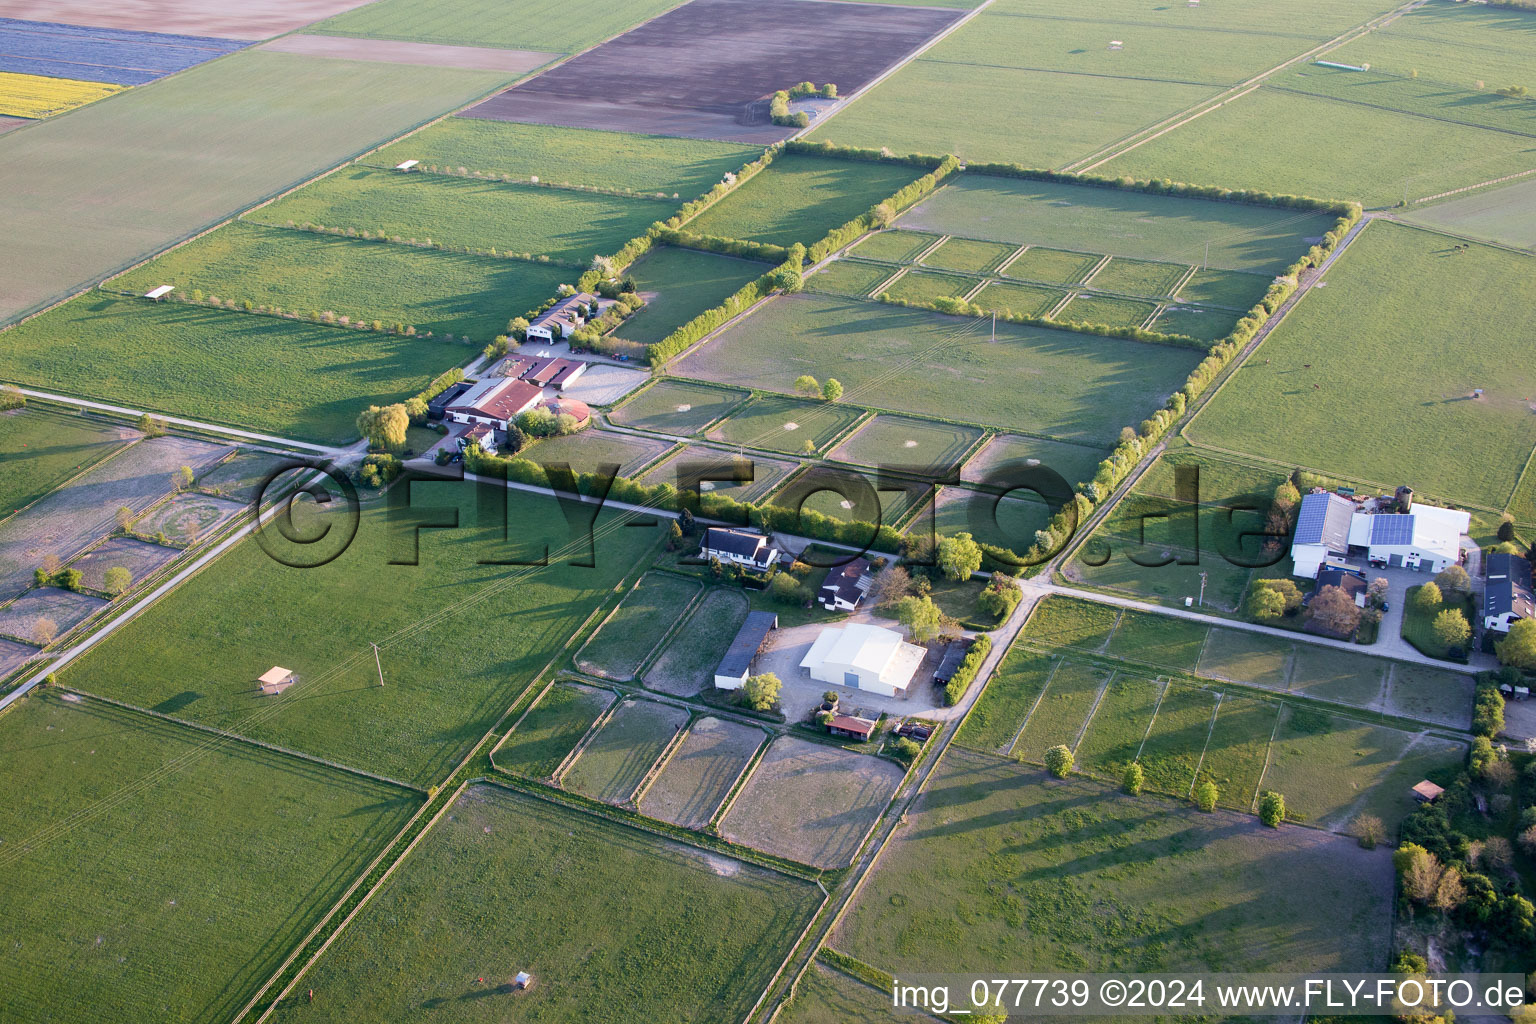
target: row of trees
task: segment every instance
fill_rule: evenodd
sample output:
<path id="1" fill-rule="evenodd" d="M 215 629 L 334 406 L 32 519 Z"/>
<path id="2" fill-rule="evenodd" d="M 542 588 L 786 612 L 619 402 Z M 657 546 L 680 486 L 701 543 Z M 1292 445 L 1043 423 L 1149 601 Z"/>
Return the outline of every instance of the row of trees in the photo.
<path id="1" fill-rule="evenodd" d="M 1275 829 L 1283 822 L 1286 814 L 1284 796 L 1277 792 L 1265 789 L 1259 794 L 1258 811 L 1260 822 Z M 1047 749 L 1044 760 L 1047 769 L 1055 778 L 1064 779 L 1070 776 L 1075 766 L 1075 758 L 1071 749 L 1063 744 Z M 1219 800 L 1219 789 L 1213 780 L 1204 777 L 1192 788 L 1191 799 L 1202 812 L 1213 812 Z M 1139 762 L 1133 760 L 1124 769 L 1121 780 L 1122 791 L 1131 796 L 1141 796 L 1145 783 L 1145 772 Z"/>
<path id="2" fill-rule="evenodd" d="M 794 389 L 796 393 L 809 398 L 819 397 L 828 402 L 836 402 L 843 396 L 844 388 L 836 378 L 829 378 L 824 384 L 817 381 L 813 375 L 803 374 L 794 379 Z"/>

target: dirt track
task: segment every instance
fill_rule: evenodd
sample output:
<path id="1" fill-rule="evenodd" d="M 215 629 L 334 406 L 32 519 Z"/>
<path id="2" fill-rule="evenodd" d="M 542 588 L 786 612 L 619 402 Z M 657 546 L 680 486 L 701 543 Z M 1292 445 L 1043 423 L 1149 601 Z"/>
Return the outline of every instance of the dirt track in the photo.
<path id="1" fill-rule="evenodd" d="M 854 92 L 955 20 L 964 12 L 928 8 L 796 0 L 694 0 L 532 80 L 477 105 L 464 116 L 763 143 L 781 140 L 796 130 L 769 124 L 764 96 L 802 81 L 835 83 L 843 95 Z"/>

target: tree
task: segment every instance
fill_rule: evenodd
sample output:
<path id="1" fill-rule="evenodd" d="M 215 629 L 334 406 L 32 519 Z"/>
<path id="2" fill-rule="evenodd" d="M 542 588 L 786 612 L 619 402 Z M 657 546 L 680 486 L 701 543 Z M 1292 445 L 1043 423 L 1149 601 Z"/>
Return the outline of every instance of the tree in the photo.
<path id="1" fill-rule="evenodd" d="M 1362 847 L 1366 849 L 1374 849 L 1385 833 L 1384 825 L 1381 819 L 1373 814 L 1364 813 L 1357 816 L 1352 823 L 1352 829 Z"/>
<path id="2" fill-rule="evenodd" d="M 1502 515 L 1500 524 L 1497 531 L 1497 539 L 1501 542 L 1512 542 L 1516 540 L 1513 516 L 1507 512 Z"/>
<path id="3" fill-rule="evenodd" d="M 986 588 L 978 598 L 978 605 L 996 620 L 1000 621 L 1012 613 L 1022 597 L 1017 581 L 1004 573 L 994 573 Z"/>
<path id="4" fill-rule="evenodd" d="M 870 592 L 870 596 L 874 607 L 885 607 L 893 605 L 910 594 L 911 578 L 907 570 L 901 565 L 892 564 L 883 569 L 876 577 Z"/>
<path id="5" fill-rule="evenodd" d="M 1213 781 L 1205 779 L 1196 786 L 1193 794 L 1197 807 L 1204 812 L 1209 812 L 1213 811 L 1219 798 L 1219 790 Z"/>
<path id="6" fill-rule="evenodd" d="M 1057 745 L 1048 749 L 1045 754 L 1045 765 L 1054 777 L 1065 779 L 1072 771 L 1074 764 L 1074 757 L 1070 749 L 1064 745 Z"/>
<path id="7" fill-rule="evenodd" d="M 1471 629 L 1461 609 L 1444 609 L 1435 616 L 1432 625 L 1432 631 L 1437 641 L 1447 649 L 1462 648 L 1470 637 Z"/>
<path id="8" fill-rule="evenodd" d="M 1438 857 L 1421 847 L 1411 843 L 1399 849 L 1393 860 L 1398 863 L 1404 891 L 1410 899 L 1421 904 L 1427 904 L 1435 897 L 1444 869 Z"/>
<path id="9" fill-rule="evenodd" d="M 979 570 L 983 556 L 981 549 L 969 532 L 961 532 L 940 541 L 937 552 L 937 564 L 947 577 L 953 580 L 966 580 Z"/>
<path id="10" fill-rule="evenodd" d="M 402 450 L 405 446 L 406 432 L 409 425 L 409 417 L 403 403 L 383 407 L 371 406 L 358 416 L 356 424 L 358 431 L 368 439 L 370 448 L 391 452 Z"/>
<path id="11" fill-rule="evenodd" d="M 46 617 L 40 617 L 32 623 L 31 632 L 31 639 L 40 646 L 45 647 L 53 641 L 58 635 L 58 625 L 53 619 Z"/>
<path id="12" fill-rule="evenodd" d="M 823 385 L 821 389 L 821 395 L 824 400 L 828 402 L 836 402 L 841 398 L 844 392 L 843 386 L 839 381 L 834 378 L 829 378 Z"/>
<path id="13" fill-rule="evenodd" d="M 896 756 L 906 764 L 910 764 L 921 752 L 921 746 L 915 741 L 908 737 L 899 737 L 893 745 L 893 750 Z"/>
<path id="14" fill-rule="evenodd" d="M 1466 899 L 1466 891 L 1459 869 L 1454 866 L 1446 866 L 1441 873 L 1429 903 L 1435 909 L 1448 914 L 1459 908 Z"/>
<path id="15" fill-rule="evenodd" d="M 130 572 L 126 567 L 116 566 L 106 570 L 103 577 L 103 590 L 114 597 L 119 596 L 130 588 L 133 579 Z"/>
<path id="16" fill-rule="evenodd" d="M 189 465 L 182 465 L 172 476 L 172 484 L 174 490 L 182 490 L 191 486 L 195 478 L 195 474 Z"/>
<path id="17" fill-rule="evenodd" d="M 677 521 L 673 520 L 670 524 L 667 546 L 667 550 L 674 551 L 681 545 L 683 537 L 682 531 Z"/>
<path id="18" fill-rule="evenodd" d="M 821 391 L 821 386 L 815 377 L 808 374 L 803 374 L 794 379 L 794 392 L 810 397 L 818 395 Z"/>
<path id="19" fill-rule="evenodd" d="M 680 512 L 677 520 L 685 536 L 691 536 L 695 529 L 695 520 L 693 514 L 687 508 L 683 508 Z"/>
<path id="20" fill-rule="evenodd" d="M 1385 602 L 1390 588 L 1390 582 L 1385 577 L 1377 577 L 1369 584 L 1367 592 L 1368 598 L 1371 604 L 1379 606 Z"/>
<path id="21" fill-rule="evenodd" d="M 23 408 L 27 402 L 25 396 L 15 385 L 7 385 L 0 389 L 0 411 L 6 411 Z"/>
<path id="22" fill-rule="evenodd" d="M 1443 603 L 1443 596 L 1439 587 L 1433 582 L 1428 582 L 1417 588 L 1412 599 L 1416 607 L 1425 612 L 1433 611 L 1441 607 Z"/>
<path id="23" fill-rule="evenodd" d="M 1320 589 L 1308 606 L 1308 618 L 1321 628 L 1335 635 L 1347 637 L 1353 634 L 1360 622 L 1361 611 L 1350 596 L 1340 586 L 1330 585 Z"/>
<path id="24" fill-rule="evenodd" d="M 943 623 L 943 614 L 930 597 L 907 596 L 899 601 L 896 608 L 896 616 L 899 623 L 907 629 L 911 638 L 914 643 L 926 643 L 937 636 Z"/>
<path id="25" fill-rule="evenodd" d="M 782 687 L 782 683 L 774 673 L 764 673 L 749 677 L 743 687 L 743 693 L 749 707 L 757 711 L 769 711 L 778 702 Z"/>
<path id="26" fill-rule="evenodd" d="M 1521 848 L 1528 856 L 1536 857 L 1536 824 L 1532 824 L 1524 829 L 1520 834 L 1518 838 L 1518 842 Z"/>
<path id="27" fill-rule="evenodd" d="M 1452 592 L 1462 594 L 1469 593 L 1471 586 L 1471 580 L 1466 570 L 1460 565 L 1451 565 L 1435 576 L 1434 582 L 1442 592 Z"/>
<path id="28" fill-rule="evenodd" d="M 1285 804 L 1283 795 L 1274 791 L 1267 790 L 1260 794 L 1258 809 L 1261 822 L 1267 826 L 1277 828 L 1285 816 Z"/>
<path id="29" fill-rule="evenodd" d="M 1122 777 L 1122 788 L 1125 793 L 1134 796 L 1140 796 L 1144 785 L 1144 770 L 1138 761 L 1133 761 L 1127 765 Z"/>
<path id="30" fill-rule="evenodd" d="M 126 506 L 120 506 L 115 515 L 115 520 L 118 528 L 127 531 L 135 517 L 134 511 L 130 508 Z"/>
<path id="31" fill-rule="evenodd" d="M 775 600 L 788 605 L 802 605 L 805 601 L 805 590 L 794 576 L 785 572 L 780 572 L 773 577 L 769 584 L 768 588 L 771 595 Z"/>
<path id="32" fill-rule="evenodd" d="M 1496 653 L 1501 664 L 1527 670 L 1536 669 L 1536 619 L 1522 619 L 1513 623 L 1506 638 L 1495 644 Z"/>
<path id="33" fill-rule="evenodd" d="M 165 424 L 147 413 L 143 413 L 137 422 L 138 429 L 147 437 L 159 437 L 165 433 Z"/>
<path id="34" fill-rule="evenodd" d="M 1250 590 L 1246 604 L 1246 614 L 1253 620 L 1262 622 L 1275 620 L 1283 616 L 1285 609 L 1285 602 L 1282 595 L 1270 588 L 1254 585 Z"/>

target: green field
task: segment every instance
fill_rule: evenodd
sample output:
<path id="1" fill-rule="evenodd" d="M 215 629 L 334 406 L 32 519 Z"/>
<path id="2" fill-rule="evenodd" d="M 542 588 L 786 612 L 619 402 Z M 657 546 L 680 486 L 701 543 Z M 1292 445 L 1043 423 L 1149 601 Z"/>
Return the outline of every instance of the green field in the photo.
<path id="1" fill-rule="evenodd" d="M 601 714 L 612 704 L 615 698 L 612 692 L 569 681 L 555 684 L 535 704 L 494 752 L 492 759 L 497 768 L 536 779 L 544 779 L 552 775 Z"/>
<path id="2" fill-rule="evenodd" d="M 1022 479 L 1027 471 L 1039 464 L 1057 473 L 1071 485 L 1092 477 L 1098 464 L 1108 453 L 1102 449 L 1017 435 L 1002 434 L 996 436 L 965 465 L 961 478 L 968 482 L 991 480 L 997 487 L 1010 486 Z"/>
<path id="3" fill-rule="evenodd" d="M 1271 207 L 1032 180 L 963 174 L 901 217 L 902 227 L 990 239 L 1178 264 L 1201 263 L 1210 242 L 1209 266 L 1273 274 L 1285 268 L 1308 249 L 1308 239 L 1332 228 L 1337 218 Z M 1052 283 L 1069 278 L 1037 277 L 1023 271 L 1037 258 L 1030 249 L 1006 269 L 1010 276 Z M 1126 273 L 1135 278 L 1152 269 L 1172 276 L 1177 268 L 1145 268 L 1132 264 Z M 1163 294 L 1114 288 L 1094 277 L 1093 286 L 1142 294 Z M 1055 255 L 1051 259 L 1064 265 L 1068 258 Z"/>
<path id="4" fill-rule="evenodd" d="M 1112 673 L 1108 670 L 1089 665 L 1063 661 L 1056 665 L 1043 695 L 1026 721 L 1010 752 L 1013 756 L 1039 763 L 1049 748 L 1058 745 L 1074 748 L 1085 725 Z"/>
<path id="5" fill-rule="evenodd" d="M 1183 302 L 1228 308 L 1239 311 L 1246 312 L 1262 299 L 1273 279 L 1264 275 L 1209 268 L 1196 270 L 1178 293 L 1178 298 Z"/>
<path id="6" fill-rule="evenodd" d="M 1051 284 L 1079 284 L 1089 271 L 1099 263 L 1102 257 L 1095 255 L 1056 249 L 1031 246 L 1004 267 L 1001 273 L 1008 277 Z"/>
<path id="7" fill-rule="evenodd" d="M 1176 796 L 1183 796 L 1190 792 L 1200 760 L 1213 724 L 1216 705 L 1215 695 L 1205 689 L 1173 683 L 1166 690 L 1152 722 L 1140 755 L 1149 788 Z"/>
<path id="8" fill-rule="evenodd" d="M 716 668 L 749 611 L 745 594 L 736 588 L 724 587 L 711 590 L 696 606 L 681 629 L 669 639 L 663 652 L 646 671 L 644 681 L 648 687 L 683 696 L 692 696 L 711 683 Z"/>
<path id="9" fill-rule="evenodd" d="M 1326 288 L 1313 291 L 1210 402 L 1189 428 L 1192 440 L 1370 481 L 1409 481 L 1421 492 L 1502 510 L 1509 502 L 1520 472 L 1536 441 L 1536 422 L 1529 405 L 1536 383 L 1519 354 L 1536 324 L 1536 264 L 1529 258 L 1476 244 L 1457 254 L 1446 237 L 1393 224 L 1374 223 L 1353 243 L 1328 274 Z M 1368 367 L 1393 366 L 1393 388 L 1373 389 L 1375 408 L 1393 424 L 1392 444 L 1365 444 L 1332 428 L 1341 396 L 1357 394 Z M 1473 388 L 1486 388 L 1483 398 L 1472 400 Z"/>
<path id="10" fill-rule="evenodd" d="M 1361 706 L 1376 705 L 1383 691 L 1385 672 L 1390 663 L 1380 658 L 1303 643 L 1297 645 L 1291 668 L 1290 687 L 1292 691 L 1316 698 Z"/>
<path id="11" fill-rule="evenodd" d="M 610 415 L 613 422 L 638 429 L 669 433 L 684 436 L 693 435 L 741 404 L 748 396 L 747 392 L 690 382 L 662 379 L 637 394 Z"/>
<path id="12" fill-rule="evenodd" d="M 926 536 L 930 531 L 939 537 L 952 536 L 960 532 L 970 532 L 976 541 L 1005 549 L 1022 558 L 1034 542 L 1036 531 L 1046 527 L 1051 517 L 1049 505 L 1032 498 L 1000 496 L 993 493 L 946 485 L 938 496 L 931 520 L 925 511 L 918 514 L 905 529 L 910 536 Z"/>
<path id="13" fill-rule="evenodd" d="M 1156 82 L 1140 82 L 918 58 L 814 131 L 812 138 L 846 145 L 935 154 L 951 152 L 969 160 L 1014 162 L 1029 167 L 1058 167 L 1211 96 L 1217 90 L 1211 86 Z M 980 52 L 993 52 L 991 41 L 971 35 L 972 25 L 950 37 L 967 41 Z"/>
<path id="14" fill-rule="evenodd" d="M 489 785 L 469 789 L 323 958 L 276 1020 L 396 1022 L 432 1006 L 451 1010 L 455 1020 L 501 1022 L 515 1005 L 519 1019 L 550 1021 L 602 1020 L 604 1006 L 633 1020 L 676 1021 L 741 1018 L 746 1014 L 822 900 L 820 892 L 808 883 Z M 536 981 L 527 993 L 511 995 L 510 979 L 526 968 Z M 302 998 L 309 986 L 317 991 L 313 1005 Z"/>
<path id="15" fill-rule="evenodd" d="M 404 239 L 539 256 L 585 268 L 595 255 L 611 254 L 675 210 L 674 202 L 426 174 L 409 174 L 356 166 L 333 174 L 248 215 L 252 221 L 279 226 L 291 222 L 370 231 Z"/>
<path id="16" fill-rule="evenodd" d="M 1007 243 L 960 238 L 950 238 L 923 259 L 923 265 L 975 274 L 993 273 L 1018 247 Z"/>
<path id="17" fill-rule="evenodd" d="M 975 963 L 1028 963 L 1037 971 L 1314 970 L 1382 970 L 1387 965 L 1393 874 L 1388 850 L 1361 851 L 1353 840 L 1298 828 L 1269 831 L 1250 818 L 1225 812 L 1208 815 L 1150 796 L 1128 799 L 1102 783 L 1080 778 L 1061 781 L 994 756 L 951 749 L 831 939 L 833 947 L 896 974 L 974 970 Z M 924 906 L 965 906 L 965 914 L 912 912 Z"/>
<path id="18" fill-rule="evenodd" d="M 1009 651 L 964 722 L 956 737 L 957 743 L 977 749 L 1005 754 L 1046 686 L 1056 665 L 1056 658 L 1019 645 Z"/>
<path id="19" fill-rule="evenodd" d="M 1150 318 L 1157 307 L 1154 303 L 1086 293 L 1081 293 L 1070 301 L 1067 306 L 1056 314 L 1054 319 L 1066 323 L 1102 324 L 1114 327 L 1139 327 Z"/>
<path id="20" fill-rule="evenodd" d="M 688 231 L 724 237 L 747 239 L 787 246 L 799 241 L 809 246 L 840 225 L 859 216 L 923 174 L 923 169 L 906 165 L 848 161 L 803 154 L 779 155 L 772 164 L 685 225 Z"/>
<path id="21" fill-rule="evenodd" d="M 697 476 L 699 491 L 728 495 L 738 501 L 755 501 L 767 494 L 799 467 L 797 462 L 766 458 L 698 445 L 689 445 L 649 470 L 641 479 L 646 484 L 666 483 L 680 488 Z M 739 471 L 746 479 L 733 479 Z"/>
<path id="22" fill-rule="evenodd" d="M 1518 182 L 1405 212 L 1404 218 L 1412 223 L 1474 238 L 1482 238 L 1527 249 L 1536 249 L 1536 177 L 1528 177 Z"/>
<path id="23" fill-rule="evenodd" d="M 1030 317 L 1043 317 L 1067 296 L 1065 292 L 1033 285 L 1021 284 L 1005 281 L 995 281 L 987 284 L 981 291 L 969 300 L 974 304 L 995 312 Z"/>
<path id="24" fill-rule="evenodd" d="M 952 424 L 887 415 L 875 417 L 842 442 L 829 456 L 835 460 L 875 467 L 921 467 L 922 471 L 957 468 L 962 458 L 981 437 L 981 430 Z"/>
<path id="25" fill-rule="evenodd" d="M 1486 80 L 1489 90 L 1513 82 L 1526 82 L 1536 70 L 1536 60 L 1521 38 L 1532 30 L 1529 12 L 1433 0 L 1408 11 L 1377 31 L 1329 53 L 1327 59 L 1354 64 L 1369 62 L 1373 69 L 1407 75 L 1417 72 L 1425 79 L 1473 90 L 1477 80 Z"/>
<path id="26" fill-rule="evenodd" d="M 805 288 L 811 291 L 863 299 L 873 293 L 876 287 L 894 275 L 898 268 L 891 264 L 866 262 L 849 259 L 840 259 L 830 263 L 806 279 Z"/>
<path id="27" fill-rule="evenodd" d="M 1095 602 L 1067 597 L 1051 596 L 1042 601 L 1030 616 L 1023 635 L 1031 642 L 1056 647 L 1071 647 L 1089 651 L 1102 651 L 1107 644 L 1121 613 L 1118 609 Z"/>
<path id="28" fill-rule="evenodd" d="M 686 709 L 645 700 L 625 700 L 583 749 L 561 780 L 563 787 L 592 798 L 615 804 L 622 804 L 630 800 L 639 784 L 682 726 L 687 724 L 690 715 Z"/>
<path id="29" fill-rule="evenodd" d="M 1126 766 L 1138 758 L 1154 712 L 1163 693 L 1164 685 L 1158 681 L 1117 671 L 1112 679 L 1075 753 L 1077 770 L 1092 772 L 1109 781 L 1120 780 Z"/>
<path id="30" fill-rule="evenodd" d="M 960 299 L 979 283 L 977 279 L 950 274 L 944 274 L 918 270 L 910 270 L 892 283 L 881 286 L 882 293 L 894 299 L 921 305 L 930 304 L 941 298 Z"/>
<path id="31" fill-rule="evenodd" d="M 835 403 L 805 400 L 773 395 L 760 395 L 747 405 L 731 415 L 706 435 L 711 440 L 730 444 L 788 453 L 801 453 L 809 444 L 819 451 L 847 429 L 864 414 L 860 409 Z"/>
<path id="32" fill-rule="evenodd" d="M 598 466 L 618 464 L 620 475 L 631 475 L 642 466 L 660 456 L 669 446 L 667 441 L 596 429 L 587 429 L 573 434 L 542 439 L 520 451 L 517 456 L 545 465 L 555 462 L 568 462 L 576 473 L 595 472 Z"/>
<path id="33" fill-rule="evenodd" d="M 1186 265 L 1134 260 L 1116 257 L 1095 273 L 1088 283 L 1096 290 L 1154 298 L 1168 297 L 1189 269 Z"/>
<path id="34" fill-rule="evenodd" d="M 776 1019 L 783 1024 L 882 1024 L 890 1019 L 890 994 L 818 963 L 812 964 L 796 982 L 792 999 Z"/>
<path id="35" fill-rule="evenodd" d="M 0 138 L 0 217 L 17 243 L 8 254 L 7 288 L 0 302 L 0 322 L 83 288 L 270 195 L 290 187 L 383 140 L 472 99 L 507 79 L 504 73 L 312 58 L 251 48 L 117 95 Z"/>
<path id="36" fill-rule="evenodd" d="M 473 489 L 451 483 L 416 483 L 412 505 L 436 520 L 457 509 L 462 525 L 457 530 L 421 529 L 416 565 L 390 563 L 412 557 L 411 531 L 388 530 L 385 509 L 365 510 L 352 545 L 323 567 L 303 569 L 282 566 L 252 541 L 241 543 L 61 674 L 68 685 L 424 785 L 440 780 L 564 647 L 578 626 L 657 540 L 657 532 L 618 525 L 618 518 L 603 516 L 595 525 L 595 554 L 581 529 L 575 539 L 551 497 L 508 492 L 506 521 L 485 514 Z M 278 697 L 261 696 L 253 680 L 275 663 L 296 671 L 301 682 Z M 370 643 L 378 643 L 385 685 L 380 686 Z M 315 529 L 320 525 L 296 518 L 296 530 Z M 541 560 L 548 554 L 547 567 L 508 564 Z M 568 564 L 591 560 L 597 568 Z"/>
<path id="37" fill-rule="evenodd" d="M 1370 207 L 1388 207 L 1406 198 L 1412 200 L 1530 169 L 1536 162 L 1536 139 L 1378 108 L 1264 87 L 1233 101 L 1096 169 L 1097 173 L 1178 180 L 1359 201 Z"/>
<path id="38" fill-rule="evenodd" d="M 125 440 L 125 431 L 107 422 L 35 407 L 0 413 L 0 448 L 5 454 L 0 460 L 0 519 L 5 517 L 37 500 L 83 469 L 117 449 Z"/>
<path id="39" fill-rule="evenodd" d="M 116 1020 L 230 1020 L 416 809 L 420 799 L 408 791 L 206 735 L 92 702 L 76 703 L 38 692 L 7 711 L 0 721 L 0 777 L 6 779 L 8 798 L 1 813 L 0 939 L 8 952 L 0 967 L 0 1017 L 15 1020 L 75 1017 L 83 1006 Z"/>
<path id="40" fill-rule="evenodd" d="M 399 323 L 415 326 L 419 332 L 447 333 L 483 344 L 506 331 L 509 319 L 523 314 L 555 296 L 558 284 L 574 282 L 576 274 L 567 268 L 310 234 L 237 221 L 113 280 L 108 287 L 138 295 L 165 283 L 190 296 L 195 288 L 210 296 L 303 314 L 328 311 L 359 321 L 382 320 L 387 327 Z"/>
<path id="41" fill-rule="evenodd" d="M 1172 334 L 1180 334 L 1213 343 L 1229 336 L 1235 327 L 1238 318 L 1237 314 L 1219 310 L 1169 305 L 1151 323 L 1151 330 Z"/>
<path id="42" fill-rule="evenodd" d="M 722 303 L 726 298 L 771 269 L 767 264 L 680 248 L 660 247 L 632 265 L 625 273 L 634 277 L 647 306 L 621 325 L 613 334 L 618 337 L 644 344 L 654 344 L 701 313 Z"/>
<path id="43" fill-rule="evenodd" d="M 1122 613 L 1118 624 L 1104 652 L 1111 656 L 1145 663 L 1156 667 L 1181 671 L 1194 671 L 1210 629 L 1206 624 L 1163 615 L 1126 610 Z"/>
<path id="44" fill-rule="evenodd" d="M 791 296 L 772 301 L 678 362 L 678 373 L 782 392 L 789 392 L 797 375 L 836 376 L 846 387 L 844 401 L 862 401 L 896 411 L 939 416 L 1050 434 L 1061 439 L 1107 444 L 1124 424 L 1135 423 L 1162 404 L 1200 358 L 1199 352 L 1030 326 L 999 323 L 994 344 L 988 322 L 823 296 Z"/>
<path id="45" fill-rule="evenodd" d="M 423 165 L 526 178 L 535 176 L 545 182 L 668 195 L 686 201 L 705 192 L 728 174 L 761 154 L 757 148 L 710 141 L 449 116 L 369 156 L 368 163 L 389 168 L 409 159 L 419 159 Z"/>
<path id="46" fill-rule="evenodd" d="M 868 235 L 850 247 L 849 254 L 864 258 L 901 263 L 909 263 L 937 240 L 939 236 L 931 233 L 917 232 L 899 229 L 877 231 Z"/>
<path id="47" fill-rule="evenodd" d="M 1499 96 L 1497 81 L 1488 83 L 1488 91 L 1477 89 L 1471 76 L 1452 84 L 1411 76 L 1411 70 L 1400 73 L 1378 70 L 1373 62 L 1371 70 L 1365 72 L 1312 67 L 1278 75 L 1270 83 L 1277 88 L 1477 127 L 1528 135 L 1536 128 L 1536 113 L 1525 99 Z"/>
<path id="48" fill-rule="evenodd" d="M 1217 707 L 1216 718 L 1207 739 L 1199 773 L 1200 779 L 1212 781 L 1218 786 L 1218 805 L 1242 811 L 1250 810 L 1264 773 L 1270 740 L 1283 707 L 1275 702 L 1248 699 L 1224 693 Z"/>
<path id="49" fill-rule="evenodd" d="M 620 680 L 632 679 L 648 656 L 701 589 L 696 581 L 668 574 L 653 573 L 645 575 L 577 656 L 577 663 L 584 671 Z"/>
<path id="50" fill-rule="evenodd" d="M 1295 645 L 1289 641 L 1262 634 L 1239 630 L 1216 628 L 1211 631 L 1197 670 L 1203 675 L 1275 690 L 1288 689 L 1291 658 Z"/>
<path id="51" fill-rule="evenodd" d="M 344 12 L 305 30 L 310 33 L 394 39 L 451 45 L 480 46 L 570 52 L 585 49 L 667 10 L 670 5 L 662 0 L 641 0 L 618 7 L 593 0 L 450 0 L 386 0 Z"/>
<path id="52" fill-rule="evenodd" d="M 441 341 L 338 328 L 170 303 L 151 303 L 90 293 L 8 331 L 0 355 L 0 379 L 166 413 L 229 424 L 295 438 L 338 444 L 357 436 L 355 418 L 367 405 L 392 403 L 420 390 L 438 373 L 467 359 L 467 349 Z"/>
<path id="53" fill-rule="evenodd" d="M 1099 19 L 1141 22 L 1153 27 L 1170 26 L 1201 30 L 1258 32 L 1323 42 L 1347 29 L 1395 8 L 1391 0 L 1296 0 L 1282 7 L 1214 5 L 1191 9 L 1181 5 L 1164 5 L 1149 7 L 1141 0 L 1098 0 L 1092 10 Z M 1061 8 L 1053 0 L 1001 0 L 992 8 L 999 13 L 1045 16 L 1058 14 Z"/>

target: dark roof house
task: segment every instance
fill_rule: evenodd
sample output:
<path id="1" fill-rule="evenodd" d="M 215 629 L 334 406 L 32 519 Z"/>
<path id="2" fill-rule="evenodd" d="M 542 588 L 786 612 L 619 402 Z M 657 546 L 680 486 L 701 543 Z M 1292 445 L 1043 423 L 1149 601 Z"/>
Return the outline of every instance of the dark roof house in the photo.
<path id="1" fill-rule="evenodd" d="M 934 685 L 945 685 L 950 681 L 969 652 L 970 643 L 963 640 L 956 640 L 948 644 L 940 664 L 935 670 L 933 677 Z"/>
<path id="2" fill-rule="evenodd" d="M 759 651 L 765 642 L 769 633 L 778 628 L 777 614 L 764 611 L 751 611 L 748 615 L 715 671 L 715 687 L 722 689 L 735 689 L 744 684 Z"/>
<path id="3" fill-rule="evenodd" d="M 1521 556 L 1500 552 L 1489 555 L 1486 561 L 1486 577 L 1483 607 L 1484 620 L 1487 628 L 1505 632 L 1514 621 L 1536 617 L 1536 590 L 1533 586 L 1531 562 Z"/>
<path id="4" fill-rule="evenodd" d="M 869 575 L 870 564 L 867 559 L 856 557 L 844 566 L 829 571 L 819 593 L 819 602 L 828 609 L 854 610 L 874 582 Z"/>

